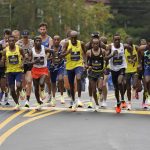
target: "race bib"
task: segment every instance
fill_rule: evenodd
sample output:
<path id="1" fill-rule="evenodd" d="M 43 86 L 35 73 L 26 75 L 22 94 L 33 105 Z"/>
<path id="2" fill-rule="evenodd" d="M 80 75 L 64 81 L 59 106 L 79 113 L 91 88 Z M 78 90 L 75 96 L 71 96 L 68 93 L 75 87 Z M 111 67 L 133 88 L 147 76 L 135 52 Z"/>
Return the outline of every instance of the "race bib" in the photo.
<path id="1" fill-rule="evenodd" d="M 113 65 L 122 65 L 123 61 L 123 57 L 121 56 L 117 57 L 114 57 L 113 60 Z"/>
<path id="2" fill-rule="evenodd" d="M 80 52 L 71 52 L 71 59 L 72 61 L 76 61 L 80 60 Z"/>
<path id="3" fill-rule="evenodd" d="M 34 57 L 35 64 L 38 65 L 44 65 L 44 57 Z"/>
<path id="4" fill-rule="evenodd" d="M 9 64 L 13 64 L 14 65 L 19 63 L 18 55 L 13 55 L 8 57 L 9 63 Z"/>

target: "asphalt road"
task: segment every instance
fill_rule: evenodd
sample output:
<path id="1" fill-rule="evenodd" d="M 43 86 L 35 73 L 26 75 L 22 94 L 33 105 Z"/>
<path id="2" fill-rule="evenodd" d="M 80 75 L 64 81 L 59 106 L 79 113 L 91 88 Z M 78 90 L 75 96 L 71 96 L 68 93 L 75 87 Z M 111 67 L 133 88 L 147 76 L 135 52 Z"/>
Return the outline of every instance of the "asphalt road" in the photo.
<path id="1" fill-rule="evenodd" d="M 115 104 L 113 96 L 113 93 L 109 92 L 108 100 L 108 108 L 100 110 L 100 112 L 94 112 L 88 109 L 80 109 L 76 112 L 71 112 L 67 109 L 64 109 L 65 106 L 60 105 L 58 100 L 56 108 L 50 108 L 44 107 L 42 111 L 28 110 L 13 111 L 12 108 L 0 107 L 0 150 L 25 150 L 29 149 L 34 150 L 84 150 L 125 150 L 148 150 L 150 145 L 150 137 L 149 139 L 150 131 L 149 129 L 150 125 L 150 110 L 145 111 L 143 110 L 128 111 L 124 110 L 121 114 L 116 114 L 113 107 Z M 141 101 L 134 101 L 134 108 L 139 109 L 140 107 Z M 83 98 L 86 104 L 87 98 L 87 93 L 84 93 Z M 32 97 L 33 105 L 35 102 L 34 97 Z"/>

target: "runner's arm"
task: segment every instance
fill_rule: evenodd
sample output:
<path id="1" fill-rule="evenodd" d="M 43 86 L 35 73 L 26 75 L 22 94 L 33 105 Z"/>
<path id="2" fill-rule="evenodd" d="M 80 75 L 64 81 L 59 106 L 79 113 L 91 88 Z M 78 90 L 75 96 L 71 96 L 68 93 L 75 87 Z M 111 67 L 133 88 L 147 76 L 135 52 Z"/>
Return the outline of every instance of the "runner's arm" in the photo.
<path id="1" fill-rule="evenodd" d="M 0 66 L 3 67 L 5 66 L 6 56 L 6 50 L 3 50 L 1 62 L 0 60 Z"/>
<path id="2" fill-rule="evenodd" d="M 64 45 L 62 55 L 61 53 L 60 57 L 64 57 L 68 55 L 70 52 L 71 54 L 72 49 L 68 50 L 67 51 L 69 43 L 68 40 Z"/>

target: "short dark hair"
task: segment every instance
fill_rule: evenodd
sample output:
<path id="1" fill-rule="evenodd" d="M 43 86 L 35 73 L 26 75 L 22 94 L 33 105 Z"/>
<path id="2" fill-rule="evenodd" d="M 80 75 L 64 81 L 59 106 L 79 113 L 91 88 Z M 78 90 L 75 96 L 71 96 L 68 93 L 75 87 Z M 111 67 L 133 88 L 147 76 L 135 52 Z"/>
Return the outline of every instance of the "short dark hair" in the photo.
<path id="1" fill-rule="evenodd" d="M 147 42 L 150 42 L 150 38 L 149 39 L 148 37 Z"/>
<path id="2" fill-rule="evenodd" d="M 11 35 L 12 33 L 10 29 L 4 29 L 3 34 L 6 35 L 4 34 Z"/>
<path id="3" fill-rule="evenodd" d="M 113 37 L 117 36 L 121 36 L 120 33 L 116 32 L 113 36 Z"/>
<path id="4" fill-rule="evenodd" d="M 48 27 L 47 23 L 43 22 L 42 21 L 39 25 L 39 27 L 41 27 L 45 26 L 47 28 Z"/>
<path id="5" fill-rule="evenodd" d="M 35 36 L 34 39 L 34 43 L 36 39 L 41 39 L 42 40 L 40 36 Z"/>

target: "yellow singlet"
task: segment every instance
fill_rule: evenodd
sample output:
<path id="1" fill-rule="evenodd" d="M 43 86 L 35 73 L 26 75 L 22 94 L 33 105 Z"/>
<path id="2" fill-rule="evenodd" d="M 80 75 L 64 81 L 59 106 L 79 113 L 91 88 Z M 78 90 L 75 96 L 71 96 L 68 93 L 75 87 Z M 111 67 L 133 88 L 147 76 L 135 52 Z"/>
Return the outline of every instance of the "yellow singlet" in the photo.
<path id="1" fill-rule="evenodd" d="M 135 45 L 133 45 L 133 54 L 132 55 L 127 51 L 129 50 L 125 49 L 125 56 L 127 64 L 126 73 L 132 73 L 137 72 L 138 62 L 138 54 L 136 50 Z M 130 58 L 131 60 L 136 59 L 135 63 L 130 62 Z"/>
<path id="2" fill-rule="evenodd" d="M 13 72 L 23 72 L 23 69 L 21 69 L 22 59 L 22 57 L 20 53 L 19 46 L 18 45 L 14 45 L 16 46 L 16 50 L 14 51 L 10 51 L 9 47 L 10 46 L 6 47 L 6 73 Z"/>
<path id="3" fill-rule="evenodd" d="M 72 49 L 72 52 L 67 55 L 66 58 L 66 68 L 67 70 L 71 70 L 77 67 L 83 66 L 83 59 L 82 52 L 83 54 L 82 49 L 81 42 L 79 41 L 77 41 L 77 45 L 76 46 L 72 45 L 71 40 L 69 40 L 69 44 L 67 50 L 67 51 L 71 49 Z"/>

